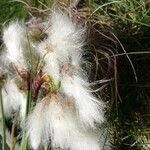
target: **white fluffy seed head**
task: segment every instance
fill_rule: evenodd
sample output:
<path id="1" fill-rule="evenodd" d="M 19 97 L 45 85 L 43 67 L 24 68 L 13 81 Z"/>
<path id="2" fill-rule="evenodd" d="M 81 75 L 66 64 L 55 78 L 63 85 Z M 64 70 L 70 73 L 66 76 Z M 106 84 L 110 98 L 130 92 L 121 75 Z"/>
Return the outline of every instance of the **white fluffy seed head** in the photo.
<path id="1" fill-rule="evenodd" d="M 60 69 L 61 69 L 59 65 L 65 63 L 71 63 L 72 66 L 76 69 L 80 70 L 81 60 L 82 55 L 83 51 L 82 49 L 84 42 L 84 36 L 85 28 L 82 27 L 76 24 L 76 22 L 73 22 L 71 18 L 65 13 L 60 11 L 54 11 L 51 16 L 50 21 L 49 26 L 50 26 L 48 30 L 48 35 L 47 39 L 46 39 L 37 46 L 38 53 L 40 54 L 42 60 L 43 58 L 45 62 L 44 72 L 48 72 L 53 78 L 55 81 L 60 80 Z"/>
<path id="2" fill-rule="evenodd" d="M 98 134 L 93 133 L 93 132 L 88 129 L 83 130 L 82 126 L 76 117 L 75 110 L 73 105 L 69 99 L 64 98 L 59 94 L 55 95 L 55 94 L 50 97 L 47 97 L 47 101 L 44 101 L 44 100 L 37 104 L 34 110 L 29 116 L 27 122 L 27 133 L 30 141 L 31 147 L 34 149 L 38 149 L 39 145 L 41 144 L 45 145 L 49 144 L 49 140 L 51 139 L 51 143 L 53 148 L 56 149 L 58 148 L 63 149 L 67 149 L 74 150 L 79 148 L 82 150 L 85 148 L 89 148 L 88 149 L 92 148 L 92 150 L 100 150 L 96 148 L 99 146 L 98 141 Z"/>
<path id="3" fill-rule="evenodd" d="M 77 110 L 79 116 L 78 116 L 81 121 L 82 122 L 86 124 L 84 125 L 90 125 L 88 126 L 94 127 L 95 125 L 95 123 L 100 123 L 100 124 L 104 122 L 104 113 L 103 111 L 104 105 L 101 101 L 94 97 L 92 93 L 88 90 L 87 86 L 88 84 L 83 80 L 80 77 L 76 76 L 68 77 L 70 76 L 65 76 L 62 78 L 61 87 L 63 92 L 69 96 L 73 97 Z"/>
<path id="4" fill-rule="evenodd" d="M 43 100 L 36 105 L 32 113 L 28 117 L 26 125 L 27 135 L 29 138 L 31 146 L 34 150 L 37 150 L 41 144 L 45 145 L 49 144 L 50 139 L 54 149 L 61 148 L 59 149 L 82 150 L 84 149 L 89 150 L 99 150 L 100 148 L 98 142 L 98 135 L 92 131 L 96 129 L 95 123 L 104 123 L 103 103 L 93 96 L 89 89 L 89 85 L 85 80 L 83 80 L 79 74 L 84 74 L 81 72 L 80 65 L 82 58 L 81 59 L 83 52 L 82 48 L 84 43 L 84 36 L 85 28 L 79 26 L 65 13 L 58 11 L 54 11 L 52 14 L 50 24 L 50 28 L 48 31 L 48 38 L 40 43 L 38 46 L 38 51 L 41 57 L 45 61 L 45 65 L 43 68 L 43 72 L 49 74 L 53 79 L 55 83 L 61 80 L 61 87 L 60 91 L 64 94 L 63 96 L 59 94 L 55 95 L 52 94 L 47 100 Z M 27 43 L 25 27 L 17 22 L 12 22 L 4 31 L 3 39 L 7 49 L 7 56 L 11 62 L 21 65 L 26 69 L 26 65 L 24 57 L 24 51 Z M 20 109 L 20 115 L 23 119 L 25 112 L 26 102 L 22 93 L 18 89 L 14 82 L 8 82 L 2 90 L 2 92 L 4 99 L 4 110 L 8 117 L 13 111 Z M 73 70 L 71 75 L 66 74 L 62 75 L 60 66 L 66 65 L 64 64 L 69 64 Z"/>
<path id="5" fill-rule="evenodd" d="M 80 132 L 80 134 L 76 135 L 72 141 L 71 148 L 71 150 L 103 150 L 100 148 L 99 141 L 99 137 L 98 133 L 95 133 L 89 130 L 85 131 L 87 132 Z"/>
<path id="6" fill-rule="evenodd" d="M 59 94 L 58 96 L 53 98 L 55 99 L 50 103 L 49 108 L 49 113 L 50 129 L 51 139 L 53 148 L 57 148 L 66 149 L 70 148 L 71 144 L 71 140 L 74 136 L 75 135 L 79 133 L 78 128 L 77 130 L 78 123 L 77 125 L 76 117 L 74 114 L 74 108 L 72 108 L 71 103 L 65 99 L 63 99 Z M 72 109 L 69 108 L 71 107 Z"/>
<path id="7" fill-rule="evenodd" d="M 56 148 L 57 147 L 64 148 L 68 146 L 69 137 L 69 131 L 71 132 L 74 126 L 75 126 L 75 122 L 72 123 L 71 120 L 68 120 L 69 113 L 65 114 L 64 115 L 65 108 L 62 107 L 61 102 L 62 99 L 60 95 L 54 95 L 49 97 L 37 104 L 34 110 L 29 116 L 27 122 L 27 134 L 29 138 L 31 146 L 34 149 L 38 149 L 38 148 L 40 144 L 45 144 L 46 146 L 49 142 L 49 138 L 50 140 L 51 138 L 52 146 Z"/>
<path id="8" fill-rule="evenodd" d="M 54 11 L 52 14 L 50 24 L 50 28 L 48 34 L 48 38 L 54 49 L 59 56 L 59 57 L 61 60 L 65 60 L 69 58 L 67 57 L 71 57 L 76 54 L 81 52 L 82 51 L 81 47 L 82 48 L 84 41 L 84 36 L 85 28 L 82 27 L 78 25 L 74 22 L 72 21 L 71 17 L 69 17 L 66 13 L 59 11 Z"/>
<path id="9" fill-rule="evenodd" d="M 7 53 L 6 57 L 7 56 L 9 60 L 17 65 L 18 65 L 18 62 L 21 67 L 26 68 L 26 65 L 25 60 L 23 54 L 26 49 L 26 46 L 27 42 L 25 26 L 20 23 L 18 21 L 16 22 L 12 22 L 8 25 L 9 26 L 5 28 L 3 32 L 3 40 L 6 47 Z"/>
<path id="10" fill-rule="evenodd" d="M 47 111 L 47 107 L 46 106 L 45 107 L 43 102 L 39 102 L 41 103 L 38 103 L 35 107 L 33 111 L 29 116 L 27 120 L 26 127 L 25 127 L 27 130 L 27 135 L 29 138 L 30 143 L 31 147 L 35 150 L 37 150 L 40 145 L 45 139 L 46 142 L 47 138 L 47 134 L 49 134 L 45 132 L 46 117 L 45 116 Z"/>
<path id="11" fill-rule="evenodd" d="M 11 79 L 7 80 L 2 89 L 3 102 L 5 115 L 9 117 L 12 113 L 18 110 L 20 110 L 20 114 L 21 120 L 24 119 L 26 106 L 26 99 L 23 93 L 18 89 L 17 85 L 16 85 L 14 80 L 9 80 Z"/>
<path id="12" fill-rule="evenodd" d="M 94 129 L 93 131 L 86 128 L 82 128 L 81 122 L 79 122 L 76 115 L 74 106 L 73 105 L 72 100 L 65 97 L 66 98 L 63 97 L 59 94 L 58 94 L 51 97 L 51 101 L 49 104 L 49 110 L 47 113 L 47 119 L 46 124 L 47 124 L 46 128 L 48 129 L 47 132 L 49 132 L 51 136 L 51 140 L 52 146 L 54 149 L 60 148 L 61 149 L 67 149 L 74 150 L 78 149 L 81 150 L 85 149 L 90 150 L 100 150 L 100 147 L 98 141 L 99 134 L 94 132 Z"/>
<path id="13" fill-rule="evenodd" d="M 50 75 L 54 81 L 54 83 L 57 83 L 60 79 L 59 66 L 56 52 L 55 52 L 51 46 L 51 45 L 47 39 L 46 40 L 38 44 L 37 49 L 38 54 L 40 55 L 41 61 L 41 62 L 45 62 L 42 64 L 44 64 L 43 69 L 43 73 L 46 74 Z"/>
<path id="14" fill-rule="evenodd" d="M 50 122 L 51 122 L 50 126 L 51 130 L 51 137 L 52 145 L 54 149 L 57 148 L 74 150 L 78 150 L 76 149 L 82 150 L 86 149 L 87 150 L 99 150 L 98 135 L 93 133 L 89 130 L 83 129 L 81 124 L 78 121 L 76 117 L 75 111 L 67 106 L 62 106 L 54 102 L 50 104 L 50 114 L 52 115 L 49 115 L 51 119 Z"/>
<path id="15" fill-rule="evenodd" d="M 60 72 L 59 65 L 57 59 L 57 57 L 55 53 L 51 53 L 45 62 L 45 65 L 43 69 L 44 72 L 49 74 L 52 78 L 55 84 L 56 83 L 57 84 L 59 82 L 60 78 Z"/>

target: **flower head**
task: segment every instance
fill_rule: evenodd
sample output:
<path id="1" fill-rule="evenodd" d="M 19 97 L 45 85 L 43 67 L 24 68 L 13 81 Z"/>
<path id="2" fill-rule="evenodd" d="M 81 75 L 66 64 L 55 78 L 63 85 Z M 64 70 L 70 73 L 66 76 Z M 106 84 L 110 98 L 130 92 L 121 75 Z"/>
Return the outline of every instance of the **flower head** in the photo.
<path id="1" fill-rule="evenodd" d="M 6 55 L 10 61 L 16 65 L 21 67 L 25 69 L 27 67 L 26 64 L 25 60 L 24 55 L 25 52 L 27 47 L 27 43 L 26 30 L 24 25 L 18 22 L 11 22 L 8 26 L 8 27 L 4 29 L 3 34 L 3 40 L 6 47 L 7 54 Z"/>

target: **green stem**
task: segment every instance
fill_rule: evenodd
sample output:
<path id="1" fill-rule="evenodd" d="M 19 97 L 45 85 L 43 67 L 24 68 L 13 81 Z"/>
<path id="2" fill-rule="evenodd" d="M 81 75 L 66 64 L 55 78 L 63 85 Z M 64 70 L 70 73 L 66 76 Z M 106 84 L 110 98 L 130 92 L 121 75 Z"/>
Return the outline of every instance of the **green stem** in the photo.
<path id="1" fill-rule="evenodd" d="M 11 133 L 11 140 L 12 138 L 11 148 L 9 149 L 14 150 L 15 150 L 15 147 L 17 140 L 15 136 L 15 131 L 17 123 L 17 119 L 19 114 L 19 112 L 18 110 L 15 114 L 15 116 L 13 120 L 13 123 Z"/>
<path id="2" fill-rule="evenodd" d="M 48 146 L 44 146 L 44 150 L 48 150 Z"/>
<path id="3" fill-rule="evenodd" d="M 112 14 L 110 14 L 111 16 L 116 17 L 120 19 L 124 19 L 133 23 L 135 23 L 143 26 L 150 27 L 150 24 L 148 23 L 141 22 L 136 20 L 130 19 L 126 17 Z"/>
<path id="4" fill-rule="evenodd" d="M 27 97 L 26 110 L 25 117 L 26 119 L 29 113 L 31 108 L 32 94 L 32 78 L 30 75 L 30 81 L 28 91 Z M 27 150 L 28 142 L 26 135 L 26 131 L 24 129 L 23 134 L 21 146 L 21 150 Z"/>
<path id="5" fill-rule="evenodd" d="M 28 34 L 26 34 L 28 42 L 28 47 L 30 55 L 30 63 L 31 67 L 30 65 L 29 78 L 29 83 L 28 88 L 27 99 L 26 108 L 25 119 L 26 119 L 31 109 L 32 95 L 32 81 L 34 72 L 33 71 L 33 64 L 32 53 L 32 49 L 30 43 L 30 41 L 28 37 Z M 21 144 L 21 150 L 27 150 L 28 148 L 28 140 L 26 134 L 26 130 L 23 130 L 23 134 Z"/>
<path id="6" fill-rule="evenodd" d="M 101 5 L 93 11 L 90 15 L 88 19 L 91 18 L 92 15 L 96 13 L 99 9 L 101 9 L 106 6 L 112 4 L 117 3 L 121 3 L 121 1 L 113 1 L 111 2 L 105 3 L 102 5 Z"/>
<path id="7" fill-rule="evenodd" d="M 32 76 L 30 73 L 30 77 L 28 78 L 30 78 L 28 90 L 27 99 L 26 110 L 25 119 L 27 117 L 29 112 L 30 112 L 32 99 Z"/>
<path id="8" fill-rule="evenodd" d="M 5 118 L 3 105 L 2 92 L 1 87 L 0 89 L 0 105 L 1 109 L 2 123 L 2 150 L 6 150 L 6 139 L 5 126 Z"/>

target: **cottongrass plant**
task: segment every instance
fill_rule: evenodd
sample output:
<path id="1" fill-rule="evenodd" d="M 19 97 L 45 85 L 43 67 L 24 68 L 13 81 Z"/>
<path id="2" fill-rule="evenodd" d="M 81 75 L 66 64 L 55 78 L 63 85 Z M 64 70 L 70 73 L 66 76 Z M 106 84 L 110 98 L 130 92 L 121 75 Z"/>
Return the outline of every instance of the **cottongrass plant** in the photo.
<path id="1" fill-rule="evenodd" d="M 103 134 L 106 130 L 101 126 L 105 122 L 104 113 L 104 104 L 101 99 L 98 99 L 92 92 L 86 71 L 83 67 L 87 62 L 83 58 L 84 52 L 83 48 L 85 41 L 85 36 L 86 28 L 79 24 L 70 16 L 66 12 L 54 11 L 41 28 L 34 29 L 34 31 L 39 31 L 46 34 L 45 38 L 37 41 L 33 40 L 30 34 L 33 30 L 19 22 L 11 22 L 4 30 L 3 39 L 6 49 L 4 52 L 5 60 L 13 70 L 11 75 L 8 75 L 4 82 L 2 89 L 3 102 L 4 110 L 6 117 L 12 117 L 15 112 L 19 111 L 19 115 L 18 124 L 21 123 L 21 125 L 23 136 L 22 140 L 28 139 L 28 144 L 21 146 L 21 149 L 27 149 L 30 147 L 35 150 L 39 149 L 43 147 L 48 148 L 50 144 L 53 149 L 88 150 L 100 150 L 104 149 L 105 137 Z M 36 55 L 37 63 L 33 62 L 34 58 Z M 29 53 L 31 56 L 27 57 Z M 29 101 L 27 101 L 27 96 Z"/>

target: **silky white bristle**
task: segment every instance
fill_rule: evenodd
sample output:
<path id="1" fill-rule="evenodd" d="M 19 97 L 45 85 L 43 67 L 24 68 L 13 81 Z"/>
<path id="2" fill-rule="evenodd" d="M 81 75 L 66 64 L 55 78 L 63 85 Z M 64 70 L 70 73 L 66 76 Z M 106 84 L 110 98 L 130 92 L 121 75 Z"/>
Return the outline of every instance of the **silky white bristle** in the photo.
<path id="1" fill-rule="evenodd" d="M 20 117 L 23 119 L 25 115 L 26 101 L 26 99 L 22 92 L 19 90 L 14 81 L 15 80 L 8 80 L 5 84 L 3 88 L 2 89 L 3 102 L 5 115 L 9 117 L 12 113 L 18 110 L 20 110 Z"/>
<path id="2" fill-rule="evenodd" d="M 24 52 L 22 51 L 26 50 L 26 46 L 27 40 L 26 35 L 26 31 L 24 26 L 18 22 L 13 22 L 9 24 L 7 28 L 4 29 L 3 36 L 3 40 L 6 47 L 7 53 L 7 55 L 6 55 L 9 59 L 9 60 L 17 65 L 18 65 L 18 62 L 21 67 L 26 68 L 26 65 L 25 60 L 23 54 Z"/>
<path id="3" fill-rule="evenodd" d="M 39 149 L 37 148 L 41 145 L 39 144 L 47 145 L 50 139 L 51 139 L 52 146 L 56 148 L 57 147 L 64 148 L 68 147 L 69 139 L 69 131 L 70 133 L 72 129 L 75 129 L 71 127 L 73 126 L 74 127 L 75 126 L 75 122 L 72 123 L 68 118 L 69 113 L 64 115 L 64 110 L 61 105 L 62 101 L 61 103 L 62 98 L 59 96 L 55 95 L 51 97 L 49 97 L 47 98 L 47 102 L 45 101 L 44 100 L 37 104 L 34 110 L 30 115 L 28 118 L 27 123 L 27 131 L 30 142 L 33 149 Z"/>
<path id="4" fill-rule="evenodd" d="M 46 40 L 42 42 L 38 45 L 38 46 L 37 50 L 41 58 L 41 60 L 45 62 L 44 65 L 43 69 L 43 73 L 46 74 L 50 75 L 54 81 L 54 83 L 55 83 L 59 82 L 60 78 L 60 74 L 58 61 L 57 56 L 55 52 L 55 50 L 54 52 L 52 48 L 51 50 L 52 46 L 51 48 L 47 40 Z"/>
<path id="5" fill-rule="evenodd" d="M 76 105 L 78 114 L 79 114 L 79 118 L 82 122 L 91 126 L 92 127 L 94 127 L 96 122 L 99 123 L 103 123 L 104 121 L 104 115 L 103 110 L 104 106 L 102 102 L 95 98 L 92 94 L 88 89 L 87 86 L 86 88 L 87 83 L 79 77 L 77 76 L 71 76 L 73 77 L 68 76 L 64 76 L 62 79 L 61 84 L 62 91 L 69 96 L 73 97 Z"/>
<path id="6" fill-rule="evenodd" d="M 91 130 L 87 129 L 83 129 L 81 123 L 77 120 L 74 107 L 70 100 L 65 98 L 65 100 L 61 95 L 57 94 L 57 95 L 53 94 L 53 95 L 46 100 L 48 101 L 43 101 L 38 104 L 37 105 L 34 110 L 30 115 L 28 119 L 27 128 L 28 134 L 32 148 L 37 150 L 40 144 L 46 145 L 49 144 L 49 140 L 51 139 L 51 143 L 53 148 L 55 149 L 59 148 L 64 150 L 67 149 L 73 150 L 77 149 L 82 150 L 86 149 L 89 150 L 100 150 L 98 140 L 98 133 L 93 133 Z"/>
<path id="7" fill-rule="evenodd" d="M 51 138 L 53 148 L 60 148 L 64 150 L 66 149 L 75 150 L 79 149 L 80 150 L 85 150 L 83 149 L 92 150 L 101 150 L 99 149 L 98 138 L 98 134 L 95 134 L 95 135 L 89 130 L 84 131 L 84 129 L 82 129 L 82 126 L 78 120 L 77 120 L 75 112 L 73 108 L 69 106 L 64 106 L 54 102 L 50 104 L 50 114 L 52 114 L 48 116 L 50 116 Z M 90 149 L 91 148 L 93 149 Z"/>
<path id="8" fill-rule="evenodd" d="M 41 59 L 44 59 L 45 64 L 44 69 L 44 73 L 48 73 L 53 78 L 55 83 L 58 83 L 60 79 L 61 73 L 60 75 L 61 66 L 65 63 L 71 63 L 74 69 L 79 70 L 81 70 L 80 66 L 82 62 L 81 61 L 82 54 L 83 52 L 82 48 L 84 43 L 84 36 L 85 28 L 79 26 L 74 22 L 72 20 L 67 14 L 60 11 L 54 11 L 52 14 L 50 22 L 50 29 L 48 29 L 48 35 L 47 39 L 46 39 L 37 46 L 37 50 L 41 57 Z"/>
<path id="9" fill-rule="evenodd" d="M 98 134 L 94 133 L 93 133 L 90 131 L 85 131 L 87 132 L 82 132 L 76 136 L 74 138 L 71 145 L 71 150 L 102 150 L 100 147 L 99 142 L 99 138 Z"/>
<path id="10" fill-rule="evenodd" d="M 78 25 L 72 21 L 72 20 L 66 13 L 58 11 L 56 11 L 52 13 L 51 20 L 51 26 L 48 34 L 48 38 L 50 42 L 51 43 L 54 50 L 58 55 L 59 59 L 64 61 L 65 60 L 69 58 L 69 57 L 73 57 L 75 55 L 79 53 L 81 53 L 82 50 L 81 49 L 83 45 L 84 41 L 84 35 L 85 29 L 80 26 L 76 26 Z"/>
<path id="11" fill-rule="evenodd" d="M 70 148 L 71 140 L 74 135 L 74 134 L 78 134 L 77 123 L 73 114 L 74 113 L 74 109 L 70 110 L 69 108 L 71 104 L 64 99 L 59 95 L 58 96 L 53 98 L 55 99 L 50 103 L 49 108 L 49 112 L 50 130 L 52 145 L 55 148 L 67 149 Z"/>
<path id="12" fill-rule="evenodd" d="M 101 125 L 104 121 L 104 114 L 103 110 L 104 106 L 103 102 L 95 97 L 90 90 L 89 84 L 87 81 L 87 76 L 83 77 L 85 73 L 80 66 L 84 63 L 82 56 L 84 52 L 82 48 L 84 44 L 84 40 L 85 28 L 80 26 L 75 22 L 73 22 L 71 17 L 65 13 L 58 11 L 53 11 L 50 22 L 50 29 L 47 30 L 48 37 L 39 43 L 33 46 L 37 51 L 41 59 L 39 65 L 41 65 L 41 70 L 43 79 L 47 74 L 55 85 L 56 84 L 61 83 L 56 91 L 45 91 L 49 92 L 44 99 L 36 103 L 36 105 L 25 121 L 25 129 L 30 142 L 30 146 L 35 150 L 39 149 L 41 145 L 47 146 L 51 143 L 53 149 L 86 150 L 101 150 L 101 145 L 99 143 L 99 131 L 97 128 L 97 123 Z M 19 71 L 19 65 L 25 69 L 26 69 L 26 58 L 24 53 L 27 42 L 25 27 L 17 22 L 13 22 L 4 31 L 3 39 L 7 49 L 7 56 L 11 62 L 15 64 Z M 22 118 L 23 124 L 26 108 L 26 100 L 23 93 L 18 88 L 14 80 L 8 80 L 2 89 L 2 91 L 4 102 L 4 110 L 6 115 L 10 116 L 13 111 L 20 110 L 20 117 Z M 51 84 L 51 82 L 47 84 Z"/>
<path id="13" fill-rule="evenodd" d="M 29 138 L 30 143 L 31 147 L 35 150 L 37 150 L 40 145 L 42 142 L 42 141 L 47 139 L 46 135 L 49 133 L 46 134 L 45 131 L 45 125 L 46 121 L 45 116 L 47 109 L 42 102 L 41 102 L 36 105 L 34 110 L 33 111 L 29 116 L 27 120 L 26 129 L 27 127 L 27 135 Z"/>

